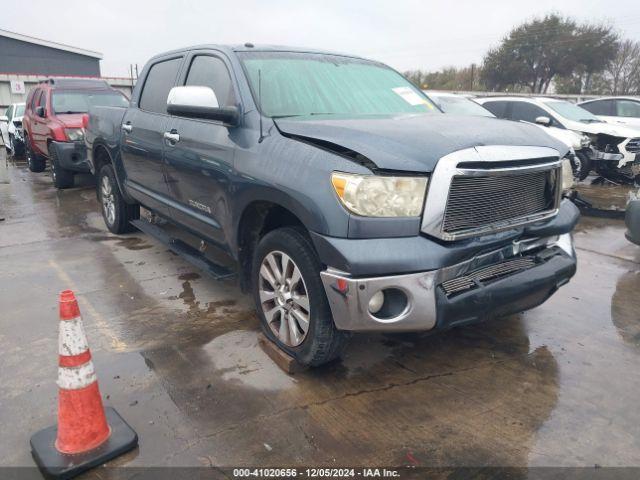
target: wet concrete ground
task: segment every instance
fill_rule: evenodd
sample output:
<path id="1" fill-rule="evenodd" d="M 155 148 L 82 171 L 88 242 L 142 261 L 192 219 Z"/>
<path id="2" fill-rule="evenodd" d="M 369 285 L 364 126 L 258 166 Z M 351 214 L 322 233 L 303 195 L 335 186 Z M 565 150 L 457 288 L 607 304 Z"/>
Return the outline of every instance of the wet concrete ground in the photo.
<path id="1" fill-rule="evenodd" d="M 32 174 L 20 163 L 8 169 L 9 184 L 0 184 L 0 250 L 0 384 L 0 466 L 32 466 L 27 440 L 32 433 L 56 422 L 57 292 L 71 287 L 78 296 L 105 403 L 115 407 L 140 435 L 140 447 L 110 464 L 128 466 L 346 465 L 497 466 L 640 466 L 640 248 L 625 241 L 622 221 L 593 218 L 583 218 L 576 233 L 579 259 L 578 275 L 544 305 L 529 312 L 439 334 L 357 335 L 342 360 L 332 365 L 290 377 L 279 370 L 257 345 L 258 325 L 250 299 L 241 293 L 234 282 L 214 282 L 140 232 L 116 238 L 105 230 L 91 184 L 65 191 L 55 191 L 48 173 Z M 86 476 L 105 478 L 99 469 Z"/>

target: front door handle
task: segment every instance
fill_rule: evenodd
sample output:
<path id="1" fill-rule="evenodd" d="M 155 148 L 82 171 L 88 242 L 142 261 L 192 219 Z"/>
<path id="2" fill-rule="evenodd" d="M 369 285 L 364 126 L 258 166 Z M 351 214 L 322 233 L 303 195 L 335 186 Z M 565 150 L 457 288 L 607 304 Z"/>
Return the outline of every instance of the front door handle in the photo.
<path id="1" fill-rule="evenodd" d="M 170 131 L 172 132 L 165 132 L 163 135 L 164 139 L 171 145 L 174 145 L 180 141 L 180 135 L 174 130 Z"/>
<path id="2" fill-rule="evenodd" d="M 123 123 L 121 127 L 123 131 L 128 133 L 132 132 L 133 127 L 132 126 L 130 123 L 125 123 L 124 125 Z"/>

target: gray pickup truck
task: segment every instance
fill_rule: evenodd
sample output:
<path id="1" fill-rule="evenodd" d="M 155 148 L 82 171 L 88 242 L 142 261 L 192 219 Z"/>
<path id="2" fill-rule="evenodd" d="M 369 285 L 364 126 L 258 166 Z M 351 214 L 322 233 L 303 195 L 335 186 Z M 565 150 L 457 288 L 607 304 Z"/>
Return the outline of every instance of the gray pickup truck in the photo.
<path id="1" fill-rule="evenodd" d="M 541 304 L 575 274 L 576 262 L 571 233 L 580 215 L 574 205 L 563 198 L 563 190 L 572 184 L 571 166 L 565 158 L 568 149 L 535 126 L 496 119 L 443 114 L 423 93 L 395 71 L 382 64 L 352 56 L 315 51 L 248 45 L 235 47 L 207 45 L 172 51 L 152 58 L 141 73 L 128 108 L 93 107 L 86 133 L 89 163 L 97 178 L 98 196 L 108 230 L 117 234 L 138 228 L 167 243 L 170 248 L 217 277 L 238 274 L 242 288 L 252 291 L 265 334 L 302 364 L 318 365 L 338 357 L 352 331 L 419 331 L 438 330 L 526 310 Z M 230 270 L 214 263 L 197 246 L 212 245 L 228 254 L 237 268 Z M 139 218 L 141 205 L 193 240 L 172 238 L 164 227 Z"/>

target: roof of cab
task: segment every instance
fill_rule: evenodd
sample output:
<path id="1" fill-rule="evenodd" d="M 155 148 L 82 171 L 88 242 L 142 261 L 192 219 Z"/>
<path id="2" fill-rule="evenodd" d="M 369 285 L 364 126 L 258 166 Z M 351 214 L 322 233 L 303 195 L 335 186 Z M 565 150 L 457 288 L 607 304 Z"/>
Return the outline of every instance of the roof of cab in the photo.
<path id="1" fill-rule="evenodd" d="M 229 54 L 239 52 L 280 52 L 307 53 L 331 55 L 354 58 L 366 60 L 371 60 L 355 55 L 310 48 L 272 45 L 266 45 L 245 43 L 241 45 L 202 44 L 186 47 L 165 52 L 154 56 L 151 60 L 171 55 L 189 52 L 195 50 L 204 50 L 208 49 L 217 50 Z"/>

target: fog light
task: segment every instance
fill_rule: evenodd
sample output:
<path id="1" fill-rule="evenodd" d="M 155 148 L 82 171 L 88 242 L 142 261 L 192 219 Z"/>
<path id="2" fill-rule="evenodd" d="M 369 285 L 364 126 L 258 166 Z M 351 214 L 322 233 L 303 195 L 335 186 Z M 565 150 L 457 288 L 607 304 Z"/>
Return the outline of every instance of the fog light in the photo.
<path id="1" fill-rule="evenodd" d="M 384 294 L 382 290 L 380 290 L 373 295 L 370 300 L 368 306 L 369 312 L 373 314 L 379 312 L 383 305 L 385 299 Z"/>

